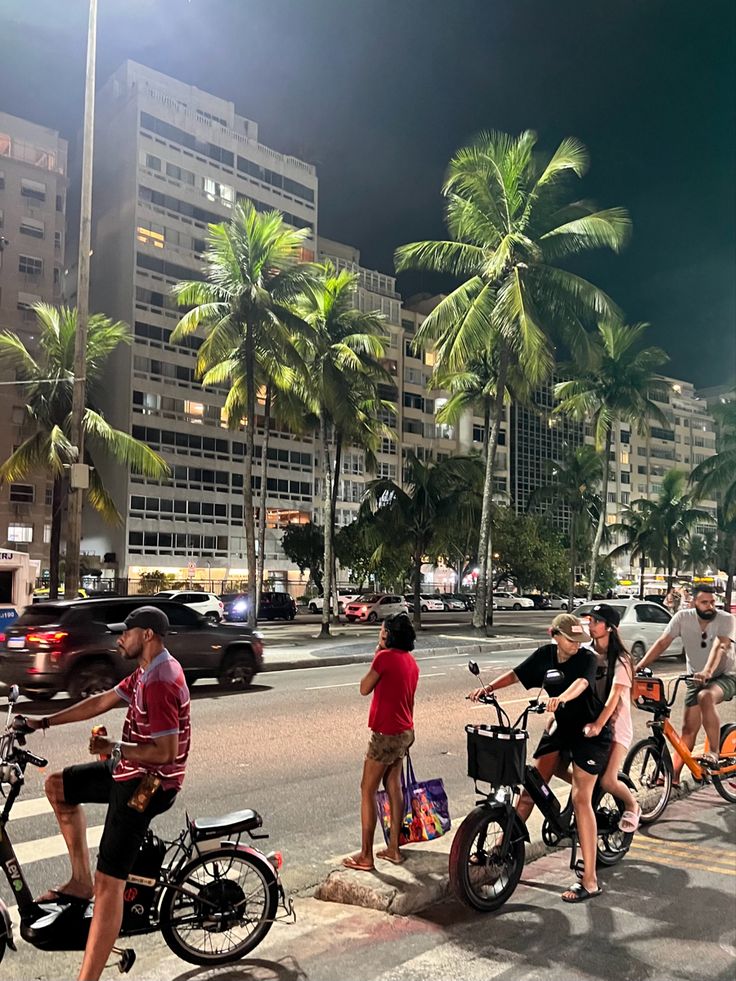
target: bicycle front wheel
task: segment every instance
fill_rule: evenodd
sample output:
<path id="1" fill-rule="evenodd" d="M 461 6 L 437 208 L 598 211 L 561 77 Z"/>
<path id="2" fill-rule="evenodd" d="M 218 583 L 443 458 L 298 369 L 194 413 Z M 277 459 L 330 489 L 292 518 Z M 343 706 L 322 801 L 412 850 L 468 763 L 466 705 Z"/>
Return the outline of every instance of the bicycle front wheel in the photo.
<path id="1" fill-rule="evenodd" d="M 634 792 L 641 810 L 641 823 L 646 824 L 656 821 L 664 811 L 671 795 L 673 776 L 671 760 L 665 748 L 656 739 L 650 738 L 635 743 L 629 751 L 623 765 L 623 773 L 632 780 Z"/>
<path id="2" fill-rule="evenodd" d="M 512 895 L 520 879 L 524 863 L 525 851 L 524 841 L 521 837 L 513 839 L 506 848 L 503 843 L 506 813 L 505 809 L 480 806 L 471 811 L 462 823 L 455 836 L 450 854 L 449 873 L 450 885 L 456 897 L 472 908 L 482 912 L 490 912 L 502 906 Z"/>
<path id="3" fill-rule="evenodd" d="M 276 914 L 278 902 L 278 887 L 276 877 L 266 863 L 234 848 L 221 848 L 203 854 L 184 867 L 172 885 L 166 888 L 162 897 L 160 913 L 160 928 L 165 941 L 174 953 L 187 962 L 199 965 L 218 965 L 238 960 L 260 943 L 268 932 Z"/>
<path id="4" fill-rule="evenodd" d="M 597 866 L 613 866 L 623 859 L 630 847 L 634 834 L 625 832 L 618 827 L 625 808 L 623 802 L 618 800 L 611 794 L 606 792 L 601 795 L 596 804 L 595 811 L 597 830 Z M 632 780 L 624 774 L 620 772 L 619 779 L 628 786 L 631 791 L 635 792 Z"/>
<path id="5" fill-rule="evenodd" d="M 736 803 L 736 773 L 732 773 L 725 776 L 719 776 L 714 774 L 712 778 L 714 787 L 722 798 L 730 803 Z M 728 755 L 732 757 L 732 763 L 736 758 L 736 722 L 722 726 L 720 736 L 721 736 L 720 751 L 721 755 Z"/>

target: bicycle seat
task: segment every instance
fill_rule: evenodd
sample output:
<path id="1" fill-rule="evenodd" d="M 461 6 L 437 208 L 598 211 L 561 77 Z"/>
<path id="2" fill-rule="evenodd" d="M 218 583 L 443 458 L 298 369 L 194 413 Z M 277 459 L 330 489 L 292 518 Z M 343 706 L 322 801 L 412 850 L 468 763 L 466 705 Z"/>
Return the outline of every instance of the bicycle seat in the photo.
<path id="1" fill-rule="evenodd" d="M 262 819 L 258 813 L 252 810 L 242 810 L 218 817 L 208 818 L 196 818 L 191 823 L 192 831 L 199 837 L 212 837 L 222 835 L 237 834 L 261 827 Z"/>

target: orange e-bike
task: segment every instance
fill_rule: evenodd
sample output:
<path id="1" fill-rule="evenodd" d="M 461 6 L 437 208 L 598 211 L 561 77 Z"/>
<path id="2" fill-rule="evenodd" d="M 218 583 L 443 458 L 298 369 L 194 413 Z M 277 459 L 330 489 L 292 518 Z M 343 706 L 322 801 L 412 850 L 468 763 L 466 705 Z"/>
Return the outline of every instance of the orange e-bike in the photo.
<path id="1" fill-rule="evenodd" d="M 712 763 L 689 750 L 669 719 L 681 682 L 694 679 L 692 674 L 679 675 L 675 680 L 671 696 L 665 692 L 664 680 L 652 676 L 650 668 L 636 673 L 633 684 L 632 698 L 638 709 L 653 714 L 653 719 L 647 723 L 651 735 L 633 744 L 623 764 L 623 771 L 634 784 L 636 797 L 641 808 L 641 823 L 652 823 L 662 815 L 669 801 L 673 786 L 673 765 L 668 743 L 672 745 L 692 774 L 697 783 L 706 784 L 711 782 L 722 798 L 731 803 L 736 803 L 736 723 L 726 723 L 721 727 L 718 761 Z"/>

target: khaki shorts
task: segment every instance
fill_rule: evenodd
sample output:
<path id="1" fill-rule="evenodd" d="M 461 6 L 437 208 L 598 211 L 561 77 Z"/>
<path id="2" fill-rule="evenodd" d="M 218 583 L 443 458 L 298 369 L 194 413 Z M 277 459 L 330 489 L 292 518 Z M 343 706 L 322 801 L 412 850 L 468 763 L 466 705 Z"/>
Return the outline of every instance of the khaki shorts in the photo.
<path id="1" fill-rule="evenodd" d="M 684 706 L 689 707 L 697 706 L 698 702 L 697 698 L 699 693 L 706 688 L 714 685 L 719 687 L 723 694 L 723 701 L 729 701 L 736 697 L 736 675 L 726 674 L 725 673 L 711 679 L 707 685 L 701 685 L 691 682 L 686 682 L 687 689 Z"/>
<path id="2" fill-rule="evenodd" d="M 407 730 L 397 734 L 385 734 L 372 732 L 367 750 L 366 757 L 381 764 L 390 765 L 404 758 L 408 750 L 415 741 L 414 730 Z"/>

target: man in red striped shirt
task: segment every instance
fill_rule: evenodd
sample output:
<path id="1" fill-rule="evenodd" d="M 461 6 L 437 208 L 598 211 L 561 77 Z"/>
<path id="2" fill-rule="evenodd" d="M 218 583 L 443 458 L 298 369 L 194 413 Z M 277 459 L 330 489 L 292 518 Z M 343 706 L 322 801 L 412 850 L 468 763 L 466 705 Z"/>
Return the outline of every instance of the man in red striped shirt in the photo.
<path id="1" fill-rule="evenodd" d="M 118 642 L 119 653 L 128 660 L 138 660 L 138 667 L 115 688 L 48 717 L 25 720 L 34 730 L 89 719 L 126 703 L 128 707 L 120 742 L 100 736 L 90 738 L 90 754 L 111 755 L 108 760 L 73 766 L 51 775 L 46 782 L 46 794 L 53 808 L 70 855 L 72 874 L 68 883 L 41 896 L 38 902 L 95 898 L 94 913 L 78 981 L 98 981 L 120 930 L 125 884 L 152 818 L 170 808 L 183 781 L 190 743 L 190 699 L 182 668 L 163 645 L 169 626 L 168 617 L 158 608 L 144 606 L 133 611 L 125 621 L 125 630 Z M 83 803 L 108 803 L 108 810 L 100 843 L 94 884 L 91 875 Z"/>

